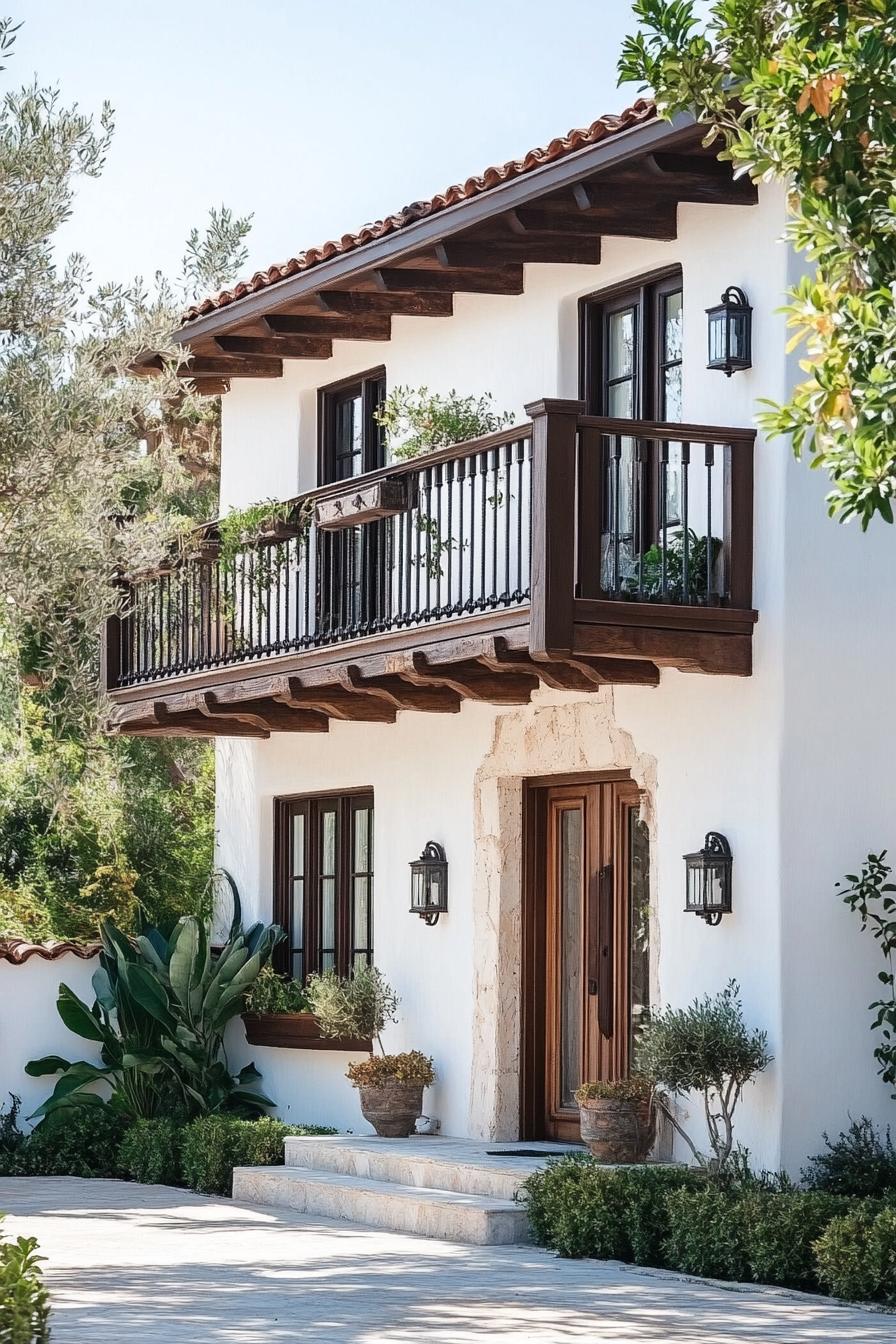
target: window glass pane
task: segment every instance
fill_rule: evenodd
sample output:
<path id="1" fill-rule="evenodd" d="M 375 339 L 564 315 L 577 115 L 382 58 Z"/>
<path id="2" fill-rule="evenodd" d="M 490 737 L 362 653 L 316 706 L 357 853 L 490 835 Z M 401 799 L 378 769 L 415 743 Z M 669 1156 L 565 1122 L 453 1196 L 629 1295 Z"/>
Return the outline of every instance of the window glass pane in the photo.
<path id="1" fill-rule="evenodd" d="M 357 808 L 354 813 L 354 845 L 353 868 L 355 872 L 363 873 L 369 871 L 371 866 L 369 850 L 369 832 L 370 810 L 365 808 Z"/>
<path id="2" fill-rule="evenodd" d="M 631 375 L 633 371 L 635 328 L 635 309 L 634 307 L 609 315 L 607 325 L 607 372 L 610 380 Z"/>
<path id="3" fill-rule="evenodd" d="M 294 813 L 292 820 L 293 827 L 292 836 L 292 875 L 296 877 L 303 877 L 305 870 L 305 818 L 304 813 Z"/>
<path id="4" fill-rule="evenodd" d="M 321 813 L 321 849 L 320 868 L 321 874 L 330 877 L 335 876 L 337 815 L 334 809 L 327 809 Z"/>
<path id="5" fill-rule="evenodd" d="M 292 925 L 291 930 L 287 930 L 293 950 L 303 949 L 304 941 L 304 880 L 295 878 L 292 885 Z"/>
<path id="6" fill-rule="evenodd" d="M 583 896 L 582 811 L 578 808 L 565 808 L 559 813 L 560 829 L 560 862 L 559 885 L 561 936 L 561 958 L 560 975 L 561 997 L 560 1046 L 560 1104 L 564 1107 L 575 1107 L 574 1092 L 581 1082 L 582 1034 L 582 944 Z"/>
<path id="7" fill-rule="evenodd" d="M 632 418 L 634 409 L 633 395 L 634 385 L 632 379 L 618 383 L 612 384 L 607 388 L 607 409 L 609 417 L 620 418 Z"/>
<path id="8" fill-rule="evenodd" d="M 632 1049 L 639 1030 L 648 1018 L 650 1002 L 649 951 L 649 837 L 646 823 L 639 819 L 639 809 L 633 806 L 629 812 L 630 933 L 630 1014 Z"/>
<path id="9" fill-rule="evenodd" d="M 369 880 L 366 876 L 354 878 L 353 945 L 356 950 L 367 950 L 369 943 L 369 901 L 368 897 L 369 887 Z"/>
<path id="10" fill-rule="evenodd" d="M 320 884 L 321 896 L 321 933 L 320 944 L 322 953 L 335 952 L 336 887 L 335 878 L 329 877 L 323 877 Z"/>
<path id="11" fill-rule="evenodd" d="M 681 363 L 667 366 L 663 372 L 663 392 L 664 404 L 662 410 L 662 418 L 667 421 L 673 421 L 682 422 L 682 368 Z"/>
<path id="12" fill-rule="evenodd" d="M 682 360 L 682 292 L 678 291 L 664 296 L 663 307 L 664 319 L 663 342 L 663 362 L 667 363 Z"/>

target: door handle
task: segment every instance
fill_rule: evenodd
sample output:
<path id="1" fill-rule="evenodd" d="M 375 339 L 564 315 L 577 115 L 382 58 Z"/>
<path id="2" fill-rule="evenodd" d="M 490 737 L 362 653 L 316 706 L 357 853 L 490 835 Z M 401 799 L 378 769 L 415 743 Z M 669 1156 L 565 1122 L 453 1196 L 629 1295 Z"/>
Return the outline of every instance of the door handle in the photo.
<path id="1" fill-rule="evenodd" d="M 602 1036 L 608 1038 L 613 1035 L 614 1025 L 614 870 L 612 864 L 602 867 L 599 874 L 597 936 L 591 944 L 596 957 L 595 976 L 598 988 L 598 1025 Z"/>

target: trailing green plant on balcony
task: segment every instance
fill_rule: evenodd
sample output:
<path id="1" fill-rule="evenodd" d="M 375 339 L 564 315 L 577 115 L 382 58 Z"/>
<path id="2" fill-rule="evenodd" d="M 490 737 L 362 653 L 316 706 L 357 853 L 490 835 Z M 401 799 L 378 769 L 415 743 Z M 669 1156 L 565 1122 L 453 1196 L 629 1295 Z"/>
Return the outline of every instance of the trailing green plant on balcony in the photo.
<path id="1" fill-rule="evenodd" d="M 397 385 L 374 412 L 374 417 L 383 432 L 389 456 L 394 460 L 409 460 L 433 451 L 487 435 L 513 424 L 515 418 L 511 412 L 498 412 L 493 407 L 493 396 L 488 393 L 478 396 L 460 396 L 453 388 L 446 394 L 431 392 L 426 386 L 416 389 Z"/>
<path id="2" fill-rule="evenodd" d="M 258 1115 L 274 1103 L 254 1087 L 261 1075 L 251 1063 L 234 1076 L 229 1070 L 222 1041 L 229 1021 L 243 1010 L 245 997 L 283 934 L 277 926 L 257 924 L 242 931 L 238 898 L 235 916 L 226 945 L 216 954 L 210 944 L 210 926 L 191 916 L 180 919 L 169 940 L 152 927 L 131 941 L 108 919 L 101 927 L 101 963 L 92 980 L 96 999 L 90 1008 L 65 984 L 60 985 L 56 1009 L 70 1031 L 100 1046 L 101 1063 L 72 1062 L 55 1055 L 33 1061 L 25 1067 L 30 1076 L 61 1075 L 50 1098 L 30 1118 L 42 1117 L 64 1107 L 110 1105 L 138 1118 L 173 1113 L 187 1119 L 207 1112 L 232 1111 Z"/>

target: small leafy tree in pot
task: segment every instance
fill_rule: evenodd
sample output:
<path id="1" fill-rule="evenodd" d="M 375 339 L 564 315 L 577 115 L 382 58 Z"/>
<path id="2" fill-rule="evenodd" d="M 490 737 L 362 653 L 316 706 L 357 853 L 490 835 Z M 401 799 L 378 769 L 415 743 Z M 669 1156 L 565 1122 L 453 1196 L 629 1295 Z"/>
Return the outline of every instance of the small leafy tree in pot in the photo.
<path id="1" fill-rule="evenodd" d="M 657 1086 L 656 1101 L 700 1166 L 721 1175 L 732 1161 L 734 1115 L 745 1084 L 772 1061 L 765 1031 L 746 1027 L 737 983 L 733 980 L 721 992 L 698 999 L 684 1009 L 665 1008 L 642 1029 L 637 1048 L 638 1069 Z M 702 1092 L 711 1156 L 702 1153 L 679 1122 L 670 1099 L 661 1091 L 664 1087 L 674 1098 L 690 1092 Z"/>
<path id="2" fill-rule="evenodd" d="M 381 1053 L 349 1066 L 346 1076 L 359 1091 L 362 1114 L 381 1137 L 405 1137 L 412 1133 L 417 1119 L 422 1114 L 422 1090 L 434 1081 L 433 1060 L 416 1050 L 388 1056 L 385 1052 L 381 1036 L 386 1024 L 397 1020 L 398 997 L 375 967 L 360 967 L 351 977 L 343 978 L 333 971 L 309 977 L 307 995 L 323 1035 L 332 1038 L 363 1038 L 377 1041 Z"/>

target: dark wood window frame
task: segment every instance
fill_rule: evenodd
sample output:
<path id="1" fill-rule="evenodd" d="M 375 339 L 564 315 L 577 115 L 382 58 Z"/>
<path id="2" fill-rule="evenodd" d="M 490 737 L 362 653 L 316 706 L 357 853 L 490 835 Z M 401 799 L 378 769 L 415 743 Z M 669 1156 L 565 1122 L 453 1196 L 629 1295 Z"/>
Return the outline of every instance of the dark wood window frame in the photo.
<path id="1" fill-rule="evenodd" d="M 669 295 L 683 291 L 683 273 L 679 264 L 657 270 L 584 296 L 579 302 L 580 338 L 579 396 L 585 401 L 588 414 L 604 416 L 611 414 L 607 404 L 608 360 L 604 330 L 607 316 L 634 306 L 636 316 L 632 418 L 660 422 L 667 418 L 664 375 L 667 368 L 682 361 L 663 361 L 662 326 L 665 302 Z M 646 548 L 657 535 L 660 512 L 658 464 L 655 460 L 655 444 L 644 445 L 650 456 L 650 469 L 647 473 L 647 486 L 641 500 L 640 517 L 635 519 L 636 549 Z M 604 491 L 605 503 L 609 507 L 609 491 Z"/>
<path id="2" fill-rule="evenodd" d="M 374 790 L 367 788 L 346 791 L 296 795 L 274 799 L 274 885 L 273 918 L 288 934 L 275 951 L 274 964 L 281 973 L 302 978 L 331 966 L 345 977 L 359 963 L 373 964 L 374 828 Z M 333 948 L 323 949 L 323 883 L 332 879 L 334 897 Z M 322 817 L 335 813 L 334 864 L 330 874 L 323 861 Z M 357 813 L 368 812 L 366 824 L 367 867 L 358 868 L 355 842 Z M 304 861 L 300 864 L 294 852 L 295 818 L 303 817 Z M 296 885 L 300 880 L 302 890 L 301 937 L 298 941 L 294 909 Z M 366 888 L 366 929 L 356 928 L 359 907 L 356 898 Z"/>
<path id="3" fill-rule="evenodd" d="M 376 470 L 385 465 L 384 437 L 372 414 L 385 395 L 386 371 L 384 366 L 379 366 L 318 389 L 318 485 L 351 478 L 337 473 L 338 456 L 338 415 L 340 406 L 357 396 L 361 398 L 363 421 L 361 463 L 361 472 Z"/>

